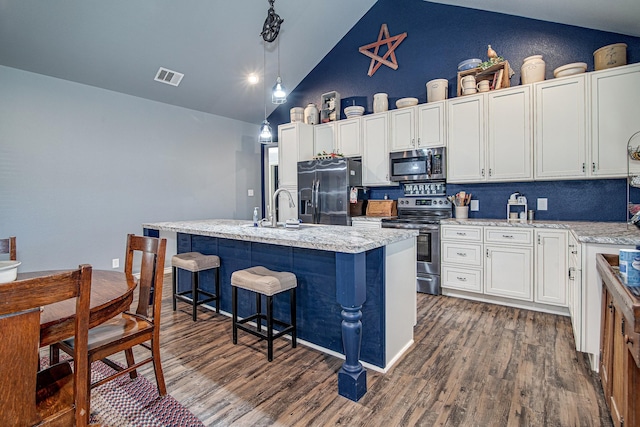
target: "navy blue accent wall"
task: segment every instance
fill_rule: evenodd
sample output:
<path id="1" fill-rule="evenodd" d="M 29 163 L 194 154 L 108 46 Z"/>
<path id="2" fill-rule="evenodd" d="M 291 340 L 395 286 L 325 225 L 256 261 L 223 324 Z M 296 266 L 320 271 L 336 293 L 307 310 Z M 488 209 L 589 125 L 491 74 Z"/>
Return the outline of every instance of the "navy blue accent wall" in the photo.
<path id="1" fill-rule="evenodd" d="M 512 87 L 520 84 L 520 68 L 525 57 L 541 53 L 546 63 L 546 79 L 552 79 L 554 68 L 573 62 L 586 62 L 590 71 L 594 70 L 593 51 L 608 44 L 623 42 L 627 44 L 627 63 L 640 62 L 640 38 L 465 8 L 436 4 L 419 0 L 379 0 L 368 12 L 290 94 L 286 103 L 276 109 L 268 119 L 275 126 L 289 121 L 289 109 L 295 106 L 305 106 L 311 102 L 319 104 L 322 93 L 336 90 L 341 94 L 343 108 L 354 103 L 365 107 L 365 115 L 372 112 L 373 93 L 388 92 L 390 109 L 395 108 L 395 100 L 405 97 L 417 97 L 420 103 L 426 102 L 426 82 L 436 78 L 446 78 L 449 82 L 449 99 L 456 95 L 457 63 L 469 58 L 479 58 L 485 60 L 488 43 L 509 62 L 516 74 L 510 79 Z M 526 195 L 535 208 L 535 197 L 549 197 L 549 212 L 537 212 L 537 219 L 623 221 L 625 217 L 626 190 L 623 180 L 574 181 L 467 185 L 463 186 L 448 185 L 448 194 L 453 194 L 461 188 L 480 196 L 480 211 L 470 215 L 485 218 L 502 218 L 506 213 L 506 196 L 515 191 L 520 191 Z M 370 59 L 357 51 L 359 47 L 376 41 L 382 23 L 387 23 L 391 37 L 407 31 L 407 37 L 396 50 L 398 70 L 382 65 L 371 78 L 367 75 Z M 385 193 L 394 199 L 403 195 L 399 187 L 372 189 L 370 199 L 382 199 Z"/>

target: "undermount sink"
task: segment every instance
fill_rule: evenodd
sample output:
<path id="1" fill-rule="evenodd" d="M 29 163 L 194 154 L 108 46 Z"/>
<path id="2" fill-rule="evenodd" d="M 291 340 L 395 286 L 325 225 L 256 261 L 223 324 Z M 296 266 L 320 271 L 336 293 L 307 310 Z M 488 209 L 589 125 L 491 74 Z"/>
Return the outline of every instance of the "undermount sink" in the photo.
<path id="1" fill-rule="evenodd" d="M 297 226 L 293 227 L 285 227 L 285 223 L 278 223 L 277 227 L 272 227 L 270 223 L 266 223 L 258 227 L 256 227 L 252 224 L 243 224 L 242 227 L 256 228 L 261 229 L 260 228 L 272 230 L 285 230 L 289 231 L 293 230 L 293 231 L 310 228 L 319 227 L 324 225 L 322 224 L 316 224 L 302 223 Z"/>

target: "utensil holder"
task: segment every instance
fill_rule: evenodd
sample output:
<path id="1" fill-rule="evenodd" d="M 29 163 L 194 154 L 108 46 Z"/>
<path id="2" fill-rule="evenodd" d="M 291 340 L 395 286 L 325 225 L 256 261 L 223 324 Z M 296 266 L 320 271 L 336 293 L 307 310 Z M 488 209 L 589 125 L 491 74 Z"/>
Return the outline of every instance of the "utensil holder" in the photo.
<path id="1" fill-rule="evenodd" d="M 467 205 L 465 206 L 455 206 L 455 218 L 460 219 L 468 219 L 469 206 Z"/>

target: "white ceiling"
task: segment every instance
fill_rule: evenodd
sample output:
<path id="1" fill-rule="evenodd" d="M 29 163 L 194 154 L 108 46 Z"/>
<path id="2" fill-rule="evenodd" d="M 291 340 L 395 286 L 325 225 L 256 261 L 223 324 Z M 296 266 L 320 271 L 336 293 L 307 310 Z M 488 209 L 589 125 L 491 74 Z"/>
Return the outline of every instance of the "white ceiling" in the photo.
<path id="1" fill-rule="evenodd" d="M 264 113 L 263 85 L 249 86 L 245 77 L 252 72 L 262 73 L 263 47 L 260 32 L 269 7 L 268 0 L 193 0 L 171 1 L 147 0 L 112 0 L 103 2 L 82 0 L 0 0 L 0 65 L 12 67 L 257 124 L 262 120 Z M 275 10 L 284 20 L 279 38 L 282 79 L 290 91 L 305 77 L 374 4 L 377 0 L 275 0 Z M 474 8 L 632 35 L 640 37 L 640 0 L 427 0 L 433 2 Z M 160 66 L 184 73 L 185 77 L 177 88 L 152 80 Z M 268 46 L 266 69 L 267 90 L 274 84 L 277 71 L 277 42 Z M 268 102 L 267 114 L 275 107 Z"/>

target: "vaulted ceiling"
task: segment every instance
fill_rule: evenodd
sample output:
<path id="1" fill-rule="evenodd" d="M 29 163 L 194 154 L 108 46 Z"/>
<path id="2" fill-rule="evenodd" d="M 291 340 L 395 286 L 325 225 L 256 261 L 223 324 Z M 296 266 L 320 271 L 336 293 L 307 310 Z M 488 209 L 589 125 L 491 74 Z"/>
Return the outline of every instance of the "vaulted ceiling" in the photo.
<path id="1" fill-rule="evenodd" d="M 0 0 L 0 65 L 11 67 L 256 124 L 263 119 L 265 98 L 262 83 L 250 86 L 246 78 L 251 72 L 263 76 L 263 57 L 266 56 L 266 91 L 274 84 L 278 69 L 278 42 L 280 46 L 280 70 L 285 85 L 291 90 L 303 79 L 374 4 L 377 0 L 275 0 L 275 12 L 285 19 L 277 42 L 268 44 L 265 52 L 260 34 L 269 6 L 268 0 L 196 0 L 174 1 L 146 0 L 112 0 L 104 2 L 80 0 Z M 631 35 L 640 37 L 640 0 L 539 0 L 517 1 L 493 0 L 428 0 L 438 3 L 469 7 Z M 153 81 L 160 66 L 185 74 L 177 88 Z M 267 102 L 267 114 L 275 107 Z"/>

